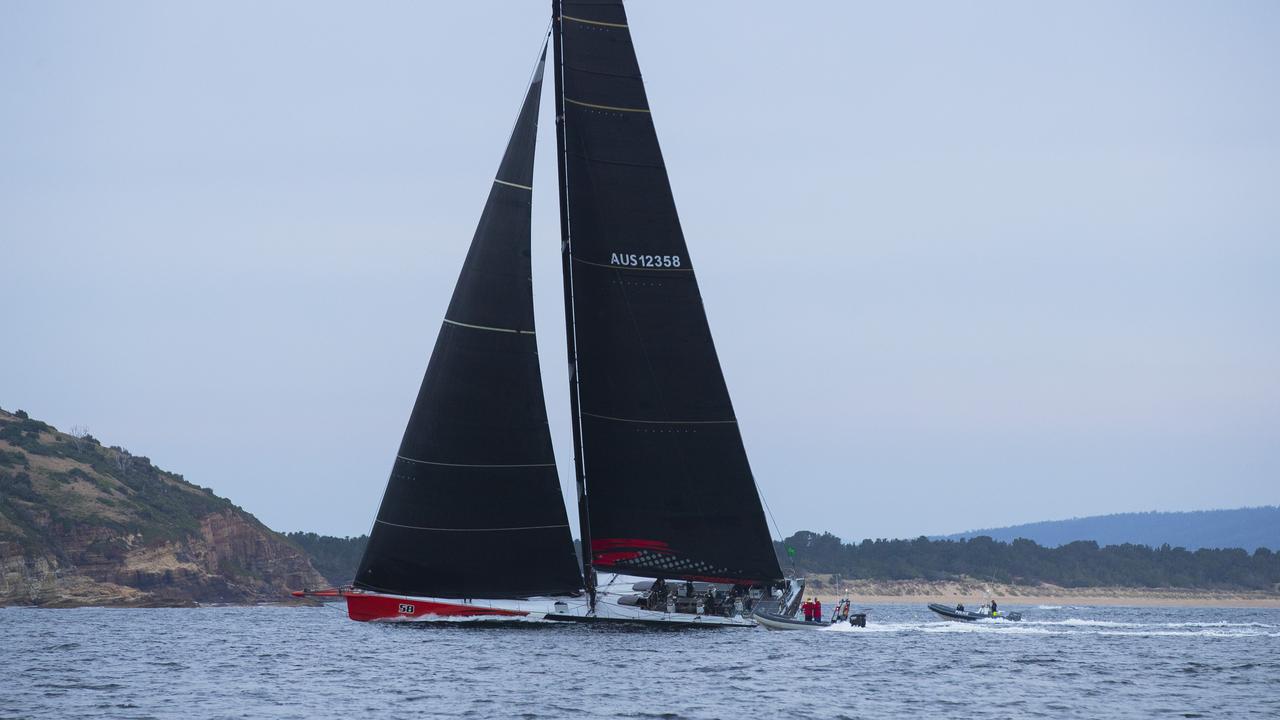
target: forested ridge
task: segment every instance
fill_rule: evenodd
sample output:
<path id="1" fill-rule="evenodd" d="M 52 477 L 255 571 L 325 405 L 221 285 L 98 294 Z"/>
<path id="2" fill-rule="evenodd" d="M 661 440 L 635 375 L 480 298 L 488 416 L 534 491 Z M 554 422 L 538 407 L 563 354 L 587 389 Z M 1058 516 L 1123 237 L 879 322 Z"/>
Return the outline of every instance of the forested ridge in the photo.
<path id="1" fill-rule="evenodd" d="M 358 565 L 368 541 L 368 536 L 346 537 L 325 536 L 310 532 L 284 532 L 286 537 L 304 550 L 309 556 L 313 566 L 330 581 L 338 585 L 346 585 L 352 583 Z"/>
<path id="2" fill-rule="evenodd" d="M 1241 549 L 1189 550 L 1165 545 L 1157 547 L 1130 544 L 1103 546 L 1088 540 L 1048 549 L 1024 538 L 1007 544 L 984 537 L 961 540 L 865 540 L 859 543 L 846 543 L 833 534 L 801 531 L 775 544 L 783 570 L 811 574 L 841 574 L 845 579 L 938 581 L 972 579 L 1003 583 L 1033 585 L 1045 583 L 1066 587 L 1130 587 L 1276 591 L 1280 580 L 1280 554 L 1263 548 L 1250 552 Z M 337 583 L 351 581 L 368 537 L 339 538 L 308 533 L 287 533 L 287 537 L 307 551 L 315 568 Z M 793 557 L 788 554 L 787 547 L 795 550 Z"/>
<path id="3" fill-rule="evenodd" d="M 971 578 L 995 582 L 1034 585 L 1044 583 L 1067 587 L 1127 586 L 1156 588 L 1237 589 L 1280 591 L 1280 555 L 1268 549 L 1202 549 L 1190 551 L 1180 547 L 1127 544 L 1104 546 L 1092 541 L 1079 541 L 1051 548 L 1021 538 L 1005 544 L 985 536 L 958 540 L 933 540 L 923 537 L 912 540 L 864 540 L 859 543 L 846 543 L 831 533 L 801 531 L 775 544 L 783 569 L 809 573 L 839 574 L 848 579 L 903 580 L 952 580 Z"/>

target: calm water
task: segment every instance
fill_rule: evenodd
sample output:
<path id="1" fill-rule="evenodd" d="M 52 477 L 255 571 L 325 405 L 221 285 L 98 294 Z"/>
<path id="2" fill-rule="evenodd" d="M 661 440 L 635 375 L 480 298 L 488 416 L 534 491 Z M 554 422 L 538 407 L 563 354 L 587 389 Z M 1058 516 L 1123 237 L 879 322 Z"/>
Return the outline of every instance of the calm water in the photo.
<path id="1" fill-rule="evenodd" d="M 378 717 L 636 717 L 686 718 L 834 717 L 1280 717 L 1280 610 L 1166 609 L 1067 607 L 1023 608 L 1028 621 L 963 625 L 936 621 L 921 606 L 873 606 L 867 629 L 782 633 L 759 630 L 660 631 L 608 629 L 527 623 L 517 627 L 403 627 L 349 622 L 336 608 L 233 608 L 118 610 L 0 609 L 0 718 L 336 717 L 366 712 Z"/>

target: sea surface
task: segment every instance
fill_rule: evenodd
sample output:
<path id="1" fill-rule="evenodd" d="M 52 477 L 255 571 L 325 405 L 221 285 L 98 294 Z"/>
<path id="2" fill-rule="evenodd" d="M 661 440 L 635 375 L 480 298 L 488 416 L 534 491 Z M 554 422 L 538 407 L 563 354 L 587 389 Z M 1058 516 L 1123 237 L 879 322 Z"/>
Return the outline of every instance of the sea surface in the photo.
<path id="1" fill-rule="evenodd" d="M 840 626 L 817 632 L 774 632 L 758 629 L 660 631 L 527 622 L 510 625 L 396 626 L 350 622 L 340 607 L 213 607 L 193 609 L 0 609 L 0 718 L 309 718 L 341 717 L 696 718 L 1023 718 L 1280 717 L 1280 609 L 1004 607 L 1025 612 L 1025 621 L 958 624 L 937 620 L 920 604 L 871 606 L 866 629 Z"/>

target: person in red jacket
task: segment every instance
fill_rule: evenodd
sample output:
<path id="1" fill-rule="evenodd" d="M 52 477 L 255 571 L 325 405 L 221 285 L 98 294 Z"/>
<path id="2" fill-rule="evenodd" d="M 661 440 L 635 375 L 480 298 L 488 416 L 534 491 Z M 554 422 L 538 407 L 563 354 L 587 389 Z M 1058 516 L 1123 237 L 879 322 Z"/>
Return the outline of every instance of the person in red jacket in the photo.
<path id="1" fill-rule="evenodd" d="M 804 616 L 806 622 L 812 621 L 813 611 L 813 603 L 809 600 L 805 600 L 802 605 L 802 609 Z"/>
<path id="2" fill-rule="evenodd" d="M 822 622 L 822 613 L 821 604 L 820 600 L 815 597 L 813 601 L 813 620 L 816 622 Z"/>

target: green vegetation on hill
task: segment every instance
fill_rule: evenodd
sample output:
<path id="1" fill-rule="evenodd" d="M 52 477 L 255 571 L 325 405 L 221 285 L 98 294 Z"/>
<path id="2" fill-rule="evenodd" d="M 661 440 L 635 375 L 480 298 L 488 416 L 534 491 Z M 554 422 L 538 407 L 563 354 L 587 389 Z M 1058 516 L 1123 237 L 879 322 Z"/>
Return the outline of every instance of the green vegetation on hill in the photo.
<path id="1" fill-rule="evenodd" d="M 86 604 L 126 605 L 281 600 L 289 589 L 324 583 L 302 550 L 229 501 L 120 447 L 106 447 L 86 432 L 63 433 L 21 411 L 10 413 L 0 409 L 0 605 L 20 604 L 72 606 Z"/>
<path id="2" fill-rule="evenodd" d="M 1094 541 L 1079 541 L 1051 549 L 1022 538 L 1006 544 L 984 536 L 963 540 L 865 540 L 859 544 L 845 543 L 832 534 L 801 531 L 776 544 L 784 568 L 791 567 L 786 548 L 794 548 L 796 570 L 809 573 L 840 574 L 847 579 L 908 580 L 958 580 L 966 577 L 1005 583 L 1032 584 L 1046 583 L 1066 587 L 1134 586 L 1155 588 L 1238 589 L 1275 591 L 1280 583 L 1280 555 L 1262 547 L 1251 554 L 1243 549 L 1202 549 L 1194 551 L 1163 545 L 1157 548 L 1130 544 L 1101 547 Z"/>
<path id="3" fill-rule="evenodd" d="M 348 585 L 352 583 L 359 563 L 368 541 L 368 536 L 348 537 L 324 536 L 309 532 L 289 532 L 284 535 L 304 550 L 309 557 L 313 566 L 330 581 L 338 585 Z"/>
<path id="4" fill-rule="evenodd" d="M 90 435 L 76 436 L 59 433 L 55 428 L 20 411 L 12 415 L 0 414 L 0 520 L 0 538 L 21 541 L 26 548 L 61 553 L 62 543 L 51 542 L 59 530 L 65 532 L 81 522 L 110 529 L 119 537 L 137 535 L 147 542 L 176 540 L 199 531 L 199 519 L 217 511 L 242 511 L 230 502 L 183 480 L 182 476 L 157 469 L 146 456 L 135 456 L 120 447 L 105 447 Z"/>

